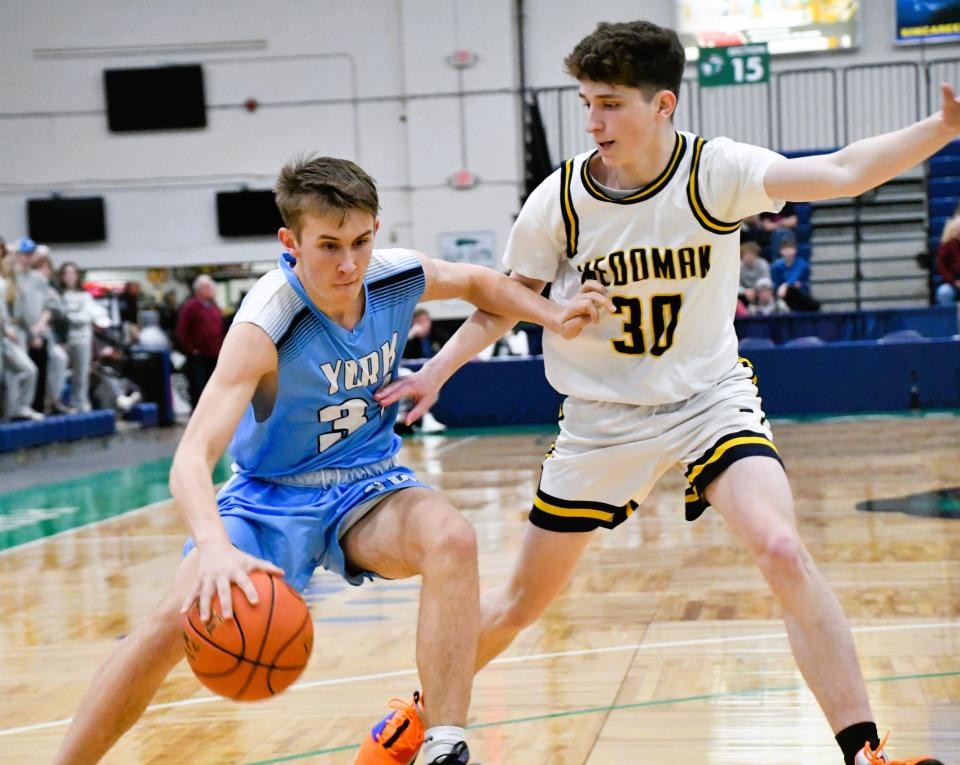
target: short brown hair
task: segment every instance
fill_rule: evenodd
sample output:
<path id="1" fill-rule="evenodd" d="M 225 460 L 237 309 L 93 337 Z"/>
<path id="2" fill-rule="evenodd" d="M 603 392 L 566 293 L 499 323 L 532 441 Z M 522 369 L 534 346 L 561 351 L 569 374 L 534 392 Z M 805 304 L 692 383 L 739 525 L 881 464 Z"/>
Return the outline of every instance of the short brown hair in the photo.
<path id="1" fill-rule="evenodd" d="M 740 248 L 741 255 L 747 252 L 752 252 L 755 256 L 760 256 L 762 251 L 760 245 L 755 241 L 745 241 L 741 243 Z"/>
<path id="2" fill-rule="evenodd" d="M 286 226 L 299 236 L 303 215 L 308 212 L 322 213 L 339 212 L 341 225 L 351 210 L 361 210 L 376 218 L 379 212 L 378 194 L 374 180 L 359 166 L 349 160 L 315 155 L 299 157 L 285 165 L 281 170 L 274 190 L 276 203 Z"/>
<path id="3" fill-rule="evenodd" d="M 685 62 L 684 50 L 675 31 L 646 21 L 618 23 L 601 22 L 593 33 L 582 39 L 564 61 L 567 72 L 576 79 L 640 89 L 648 100 L 659 90 L 669 90 L 679 97 Z"/>

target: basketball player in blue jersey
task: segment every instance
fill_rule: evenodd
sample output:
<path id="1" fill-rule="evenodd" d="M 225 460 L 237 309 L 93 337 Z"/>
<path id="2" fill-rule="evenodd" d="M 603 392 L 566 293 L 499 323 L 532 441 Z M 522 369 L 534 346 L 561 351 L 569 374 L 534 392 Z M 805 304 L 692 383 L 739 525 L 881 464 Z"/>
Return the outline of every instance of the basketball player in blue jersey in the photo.
<path id="1" fill-rule="evenodd" d="M 207 622 L 215 593 L 224 618 L 232 617 L 231 582 L 254 604 L 257 596 L 247 573 L 257 569 L 282 575 L 301 591 L 319 564 L 356 585 L 375 576 L 394 579 L 423 575 L 416 650 L 426 702 L 414 720 L 428 765 L 466 765 L 469 755 L 464 734 L 480 620 L 475 536 L 472 528 L 440 494 L 427 488 L 395 460 L 401 441 L 393 432 L 396 405 L 380 406 L 373 393 L 395 377 L 417 302 L 461 297 L 488 312 L 534 322 L 571 337 L 597 317 L 608 300 L 591 285 L 568 307 L 552 303 L 492 269 L 440 261 L 409 250 L 373 250 L 380 204 L 373 180 L 351 161 L 320 157 L 293 162 L 281 170 L 275 196 L 286 226 L 278 233 L 285 250 L 276 268 L 257 281 L 237 313 L 216 367 L 179 444 L 169 479 L 174 500 L 192 535 L 172 587 L 152 615 L 125 639 L 96 676 L 70 727 L 56 762 L 88 765 L 97 761 L 141 714 L 169 671 L 184 657 L 179 617 L 193 601 L 199 601 L 201 618 Z M 401 748 L 375 730 L 360 750 L 365 762 L 392 761 Z M 210 473 L 231 438 L 236 473 L 217 494 Z"/>
<path id="2" fill-rule="evenodd" d="M 545 369 L 551 385 L 566 396 L 557 444 L 545 462 L 518 561 L 506 585 L 483 596 L 477 669 L 489 662 L 565 588 L 595 529 L 624 523 L 665 470 L 678 467 L 687 477 L 686 515 L 692 521 L 712 505 L 746 545 L 782 607 L 791 647 L 798 665 L 833 730 L 847 765 L 891 763 L 877 734 L 850 630 L 841 608 L 798 535 L 790 489 L 748 363 L 738 357 L 733 321 L 738 282 L 739 220 L 750 215 L 780 209 L 786 200 L 807 201 L 859 195 L 923 161 L 960 134 L 960 105 L 949 85 L 942 86 L 942 111 L 902 130 L 862 140 L 831 154 L 789 160 L 766 149 L 719 138 L 709 141 L 675 129 L 672 119 L 684 70 L 684 52 L 674 31 L 646 22 L 603 24 L 577 45 L 564 63 L 577 81 L 595 149 L 567 160 L 528 197 L 513 228 L 504 259 L 514 279 L 537 293 L 551 281 L 551 299 L 564 306 L 588 278 L 608 286 L 615 310 L 568 343 L 548 329 L 544 338 Z M 440 386 L 469 358 L 505 333 L 511 320 L 476 313 L 419 373 L 387 386 L 379 398 L 385 405 L 407 396 L 418 400 L 407 419 L 412 422 L 433 400 Z M 643 762 L 642 749 L 623 762 Z M 894 763 L 937 763 L 921 758 Z"/>

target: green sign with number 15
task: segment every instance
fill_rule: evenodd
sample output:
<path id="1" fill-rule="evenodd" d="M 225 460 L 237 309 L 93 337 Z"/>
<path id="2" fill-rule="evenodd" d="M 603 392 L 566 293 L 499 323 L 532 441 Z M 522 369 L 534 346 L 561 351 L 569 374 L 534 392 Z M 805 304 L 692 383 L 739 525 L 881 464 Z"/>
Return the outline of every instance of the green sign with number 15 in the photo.
<path id="1" fill-rule="evenodd" d="M 751 84 L 767 82 L 769 78 L 769 55 L 766 43 L 713 48 L 700 48 L 698 64 L 699 83 L 702 87 Z"/>

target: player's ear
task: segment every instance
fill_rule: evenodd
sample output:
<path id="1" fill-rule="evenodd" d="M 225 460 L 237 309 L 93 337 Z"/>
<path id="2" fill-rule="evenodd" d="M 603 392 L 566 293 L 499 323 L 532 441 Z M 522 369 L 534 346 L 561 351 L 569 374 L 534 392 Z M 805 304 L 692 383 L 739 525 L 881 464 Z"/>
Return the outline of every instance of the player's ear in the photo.
<path id="1" fill-rule="evenodd" d="M 677 102 L 676 94 L 669 90 L 660 90 L 654 97 L 657 115 L 667 119 L 671 118 L 675 110 Z"/>
<path id="2" fill-rule="evenodd" d="M 292 230 L 282 226 L 278 231 L 278 238 L 286 251 L 293 253 L 297 248 L 296 236 Z"/>
<path id="3" fill-rule="evenodd" d="M 381 222 L 379 217 L 376 217 L 374 221 L 374 234 L 375 236 L 378 231 L 380 226 L 380 222 Z"/>

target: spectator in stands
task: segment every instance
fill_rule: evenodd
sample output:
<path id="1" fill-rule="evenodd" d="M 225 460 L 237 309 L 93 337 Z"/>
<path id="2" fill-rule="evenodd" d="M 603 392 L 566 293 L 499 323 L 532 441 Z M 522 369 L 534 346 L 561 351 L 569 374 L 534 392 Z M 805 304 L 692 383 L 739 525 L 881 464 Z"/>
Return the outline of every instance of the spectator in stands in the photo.
<path id="1" fill-rule="evenodd" d="M 794 232 L 798 222 L 798 217 L 794 204 L 786 201 L 782 210 L 778 213 L 763 213 L 745 218 L 741 226 L 741 242 L 751 241 L 755 242 L 761 247 L 761 253 L 778 251 L 780 239 L 788 236 L 796 238 Z"/>
<path id="2" fill-rule="evenodd" d="M 411 326 L 402 358 L 415 359 L 424 359 L 433 357 L 439 349 L 440 345 L 432 336 L 432 318 L 426 309 L 419 307 L 414 310 Z"/>
<path id="3" fill-rule="evenodd" d="M 163 295 L 162 299 L 159 306 L 159 325 L 161 329 L 172 341 L 175 336 L 178 313 L 178 303 L 177 294 L 174 289 L 168 289 Z"/>
<path id="4" fill-rule="evenodd" d="M 84 290 L 77 265 L 71 262 L 61 264 L 58 274 L 58 279 L 66 324 L 66 346 L 70 362 L 71 376 L 71 405 L 83 412 L 90 411 L 89 383 L 94 325 L 103 326 L 109 325 L 109 318 L 106 310 L 95 301 L 92 295 Z"/>
<path id="5" fill-rule="evenodd" d="M 750 305 L 756 300 L 756 285 L 759 279 L 770 279 L 770 265 L 760 257 L 760 245 L 752 241 L 742 242 L 740 248 L 740 271 L 739 294 L 746 307 Z"/>
<path id="6" fill-rule="evenodd" d="M 948 305 L 956 303 L 960 294 L 960 204 L 958 209 L 951 218 L 946 221 L 942 231 L 940 244 L 937 250 L 935 261 L 936 271 L 943 282 L 937 287 L 935 294 L 937 304 Z"/>
<path id="7" fill-rule="evenodd" d="M 123 290 L 118 297 L 119 315 L 122 334 L 125 342 L 136 342 L 139 335 L 139 312 L 140 284 L 135 281 L 127 281 L 124 286 Z"/>
<path id="8" fill-rule="evenodd" d="M 215 300 L 215 285 L 211 277 L 201 274 L 193 282 L 194 295 L 185 302 L 181 308 L 178 319 L 176 334 L 180 349 L 186 356 L 185 372 L 188 382 L 191 404 L 195 408 L 202 392 L 214 370 L 224 336 L 221 312 Z"/>
<path id="9" fill-rule="evenodd" d="M 13 320 L 17 292 L 12 261 L 18 256 L 3 245 L 0 249 L 0 385 L 5 393 L 0 403 L 0 420 L 17 419 L 39 420 L 44 416 L 32 408 L 37 382 L 37 367 L 30 359 L 21 335 Z"/>
<path id="10" fill-rule="evenodd" d="M 781 238 L 779 246 L 779 258 L 771 265 L 770 274 L 778 298 L 783 299 L 792 311 L 819 311 L 820 304 L 810 295 L 810 267 L 806 259 L 797 257 L 797 250 L 794 238 L 791 234 Z"/>
<path id="11" fill-rule="evenodd" d="M 765 316 L 780 315 L 789 313 L 790 309 L 784 300 L 775 296 L 773 282 L 768 278 L 760 278 L 755 285 L 756 297 L 755 302 L 750 305 L 749 310 L 750 314 L 756 316 Z"/>
<path id="12" fill-rule="evenodd" d="M 22 256 L 28 256 L 29 268 L 17 274 L 17 286 L 21 327 L 26 331 L 29 355 L 38 369 L 40 382 L 33 406 L 35 410 L 67 413 L 72 410 L 60 399 L 67 379 L 68 360 L 67 352 L 58 344 L 50 323 L 62 315 L 62 305 L 59 295 L 51 283 L 52 265 L 48 255 L 35 256 L 36 246 L 31 240 L 19 240 L 18 249 Z"/>

